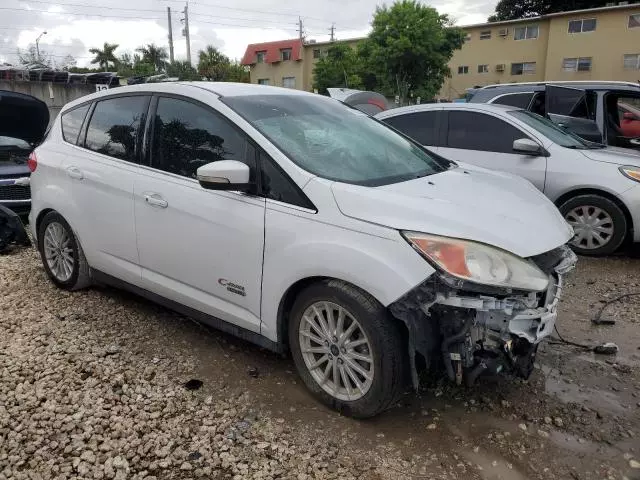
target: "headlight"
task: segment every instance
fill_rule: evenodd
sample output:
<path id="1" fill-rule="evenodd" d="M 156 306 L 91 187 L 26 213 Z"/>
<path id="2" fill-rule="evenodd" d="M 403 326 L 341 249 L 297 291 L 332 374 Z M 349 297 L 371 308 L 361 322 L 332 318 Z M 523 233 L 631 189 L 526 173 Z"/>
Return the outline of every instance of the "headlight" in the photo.
<path id="1" fill-rule="evenodd" d="M 413 247 L 446 272 L 458 278 L 482 284 L 531 291 L 543 291 L 548 287 L 549 279 L 537 266 L 517 256 L 497 248 L 474 242 L 413 232 L 402 232 L 403 236 L 408 240 Z"/>
<path id="2" fill-rule="evenodd" d="M 628 178 L 637 182 L 640 182 L 640 168 L 631 166 L 622 166 L 618 168 L 620 169 L 619 170 L 622 174 Z"/>

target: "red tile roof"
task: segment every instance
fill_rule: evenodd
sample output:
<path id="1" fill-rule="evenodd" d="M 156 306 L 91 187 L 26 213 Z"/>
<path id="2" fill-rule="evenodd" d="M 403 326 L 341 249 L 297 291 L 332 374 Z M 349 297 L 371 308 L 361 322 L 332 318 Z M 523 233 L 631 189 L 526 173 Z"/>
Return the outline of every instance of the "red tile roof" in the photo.
<path id="1" fill-rule="evenodd" d="M 281 49 L 292 49 L 291 61 L 301 60 L 302 47 L 302 43 L 300 39 L 293 39 L 291 40 L 287 40 L 261 43 L 248 45 L 248 46 L 241 62 L 242 65 L 252 65 L 256 63 L 257 52 L 265 51 L 266 53 L 265 63 L 275 63 L 281 61 Z"/>

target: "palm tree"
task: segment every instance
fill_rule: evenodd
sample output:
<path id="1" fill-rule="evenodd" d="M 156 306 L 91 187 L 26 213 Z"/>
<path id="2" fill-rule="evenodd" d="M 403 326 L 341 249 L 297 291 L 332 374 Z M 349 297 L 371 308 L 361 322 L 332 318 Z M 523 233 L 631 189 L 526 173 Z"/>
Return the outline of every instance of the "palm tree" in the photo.
<path id="1" fill-rule="evenodd" d="M 96 56 L 94 58 L 91 62 L 91 64 L 99 64 L 101 68 L 107 71 L 110 63 L 115 66 L 118 61 L 114 53 L 114 51 L 118 48 L 119 44 L 110 44 L 105 42 L 102 51 L 98 48 L 92 48 L 88 51 Z"/>
<path id="2" fill-rule="evenodd" d="M 138 48 L 137 47 L 136 51 L 142 54 L 142 62 L 150 64 L 154 66 L 156 72 L 164 70 L 167 63 L 168 55 L 167 50 L 163 47 L 159 47 L 152 43 Z"/>
<path id="3" fill-rule="evenodd" d="M 204 50 L 200 50 L 198 55 L 199 59 L 198 66 L 198 73 L 203 76 L 207 77 L 209 80 L 218 81 L 224 81 L 227 74 L 230 63 L 230 59 L 215 47 L 209 44 Z"/>

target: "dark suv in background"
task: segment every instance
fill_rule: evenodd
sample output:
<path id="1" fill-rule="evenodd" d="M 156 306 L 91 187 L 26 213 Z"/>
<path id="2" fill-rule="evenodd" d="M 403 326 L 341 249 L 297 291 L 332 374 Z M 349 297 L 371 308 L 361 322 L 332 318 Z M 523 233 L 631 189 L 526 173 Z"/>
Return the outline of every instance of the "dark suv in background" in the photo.
<path id="1" fill-rule="evenodd" d="M 0 91 L 0 204 L 19 214 L 28 214 L 31 206 L 31 199 L 29 181 L 31 171 L 28 164 L 31 151 L 43 138 L 49 122 L 49 112 L 46 104 L 34 97 L 24 94 L 6 91 Z"/>
<path id="2" fill-rule="evenodd" d="M 600 81 L 549 82 L 502 84 L 497 84 L 469 90 L 469 103 L 492 103 L 508 105 L 526 109 L 549 118 L 556 123 L 588 140 L 617 147 L 640 149 L 640 139 L 635 135 L 633 125 L 640 125 L 640 117 L 635 113 L 640 107 L 640 84 L 625 82 Z"/>

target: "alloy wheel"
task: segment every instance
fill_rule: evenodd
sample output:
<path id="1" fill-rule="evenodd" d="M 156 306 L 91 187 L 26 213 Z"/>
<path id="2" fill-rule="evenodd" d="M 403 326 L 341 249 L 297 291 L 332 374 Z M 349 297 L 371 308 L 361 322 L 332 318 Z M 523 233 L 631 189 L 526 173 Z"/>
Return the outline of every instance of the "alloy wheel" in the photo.
<path id="1" fill-rule="evenodd" d="M 69 280 L 72 276 L 75 262 L 72 248 L 70 235 L 65 227 L 61 224 L 57 222 L 51 222 L 46 228 L 44 235 L 44 253 L 47 264 L 51 272 L 58 281 L 65 282 Z"/>
<path id="2" fill-rule="evenodd" d="M 612 217 L 604 210 L 598 207 L 592 206 L 578 206 L 568 212 L 564 217 L 573 228 L 576 234 L 571 243 L 575 246 L 584 249 L 591 250 L 601 248 L 610 242 L 614 233 L 614 223 Z"/>
<path id="3" fill-rule="evenodd" d="M 306 309 L 300 322 L 299 339 L 302 356 L 309 372 L 321 388 L 333 397 L 345 401 L 354 401 L 363 397 L 370 390 L 374 376 L 374 360 L 370 342 L 360 323 L 342 306 L 329 302 L 316 302 Z"/>

